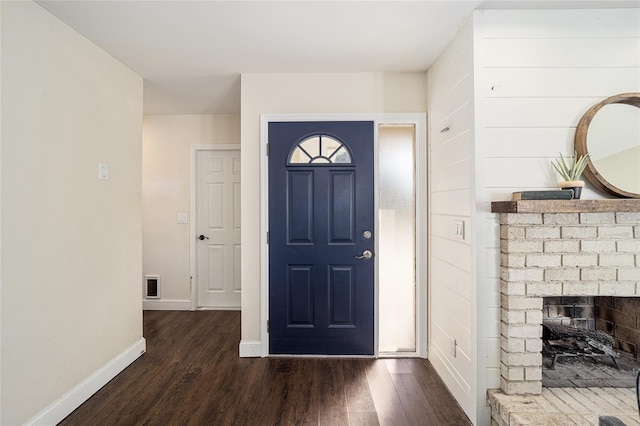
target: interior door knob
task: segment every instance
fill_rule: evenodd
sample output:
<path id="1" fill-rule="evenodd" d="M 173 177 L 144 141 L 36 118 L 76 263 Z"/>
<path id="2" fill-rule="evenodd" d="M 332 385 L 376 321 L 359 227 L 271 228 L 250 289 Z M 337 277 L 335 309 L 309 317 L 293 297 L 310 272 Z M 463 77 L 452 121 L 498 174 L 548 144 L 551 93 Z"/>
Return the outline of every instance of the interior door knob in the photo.
<path id="1" fill-rule="evenodd" d="M 203 235 L 201 235 L 197 238 L 202 241 L 203 240 L 208 239 L 210 238 Z"/>
<path id="2" fill-rule="evenodd" d="M 355 256 L 356 259 L 370 259 L 373 257 L 373 253 L 369 250 L 365 250 L 360 256 Z"/>

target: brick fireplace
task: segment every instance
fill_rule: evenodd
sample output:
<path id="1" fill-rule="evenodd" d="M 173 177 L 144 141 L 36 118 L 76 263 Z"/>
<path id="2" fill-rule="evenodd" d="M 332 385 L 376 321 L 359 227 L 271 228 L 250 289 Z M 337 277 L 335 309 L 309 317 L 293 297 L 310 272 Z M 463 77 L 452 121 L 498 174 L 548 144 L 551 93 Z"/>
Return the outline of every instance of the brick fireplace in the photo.
<path id="1" fill-rule="evenodd" d="M 501 252 L 501 390 L 506 394 L 540 394 L 542 390 L 542 343 L 543 297 L 581 296 L 600 297 L 604 296 L 635 297 L 640 296 L 640 200 L 606 200 L 528 201 L 492 202 L 492 211 L 500 214 Z"/>

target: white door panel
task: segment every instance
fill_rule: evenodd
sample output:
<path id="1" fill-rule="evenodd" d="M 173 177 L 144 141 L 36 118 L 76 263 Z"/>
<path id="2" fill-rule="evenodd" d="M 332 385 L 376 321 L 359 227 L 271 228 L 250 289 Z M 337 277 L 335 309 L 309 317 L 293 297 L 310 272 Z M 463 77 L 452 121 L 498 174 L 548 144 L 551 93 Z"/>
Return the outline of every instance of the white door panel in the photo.
<path id="1" fill-rule="evenodd" d="M 240 264 L 241 254 L 241 247 L 239 243 L 233 247 L 233 258 L 234 276 L 233 274 L 234 280 L 234 291 L 240 294 L 241 289 L 240 270 L 241 262 Z"/>
<path id="2" fill-rule="evenodd" d="M 236 150 L 197 151 L 196 164 L 196 231 L 198 236 L 205 236 L 202 240 L 198 239 L 196 243 L 198 307 L 228 309 L 240 308 L 240 152 Z"/>

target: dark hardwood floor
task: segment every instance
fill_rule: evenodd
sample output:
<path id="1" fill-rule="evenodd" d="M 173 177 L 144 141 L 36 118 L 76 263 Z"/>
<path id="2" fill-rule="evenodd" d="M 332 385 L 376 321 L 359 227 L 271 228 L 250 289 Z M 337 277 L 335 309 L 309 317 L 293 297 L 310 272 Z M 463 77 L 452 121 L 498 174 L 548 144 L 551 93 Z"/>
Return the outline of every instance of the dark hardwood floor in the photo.
<path id="1" fill-rule="evenodd" d="M 469 421 L 427 360 L 417 359 L 255 358 L 239 358 L 240 312 L 218 311 L 145 311 L 144 316 L 144 335 L 147 340 L 147 353 L 137 360 L 60 423 L 66 425 L 332 425 L 470 425 Z"/>

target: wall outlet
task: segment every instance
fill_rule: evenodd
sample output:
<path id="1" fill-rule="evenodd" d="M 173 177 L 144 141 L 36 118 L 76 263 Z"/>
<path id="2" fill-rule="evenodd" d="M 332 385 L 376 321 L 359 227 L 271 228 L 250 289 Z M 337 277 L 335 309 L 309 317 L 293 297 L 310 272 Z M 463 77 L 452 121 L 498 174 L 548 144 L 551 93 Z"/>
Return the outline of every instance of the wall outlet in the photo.
<path id="1" fill-rule="evenodd" d="M 450 351 L 452 356 L 455 357 L 456 357 L 456 350 L 457 346 L 456 339 L 452 338 L 450 338 Z"/>
<path id="2" fill-rule="evenodd" d="M 187 224 L 188 222 L 188 217 L 187 213 L 177 213 L 177 223 L 180 224 Z"/>

